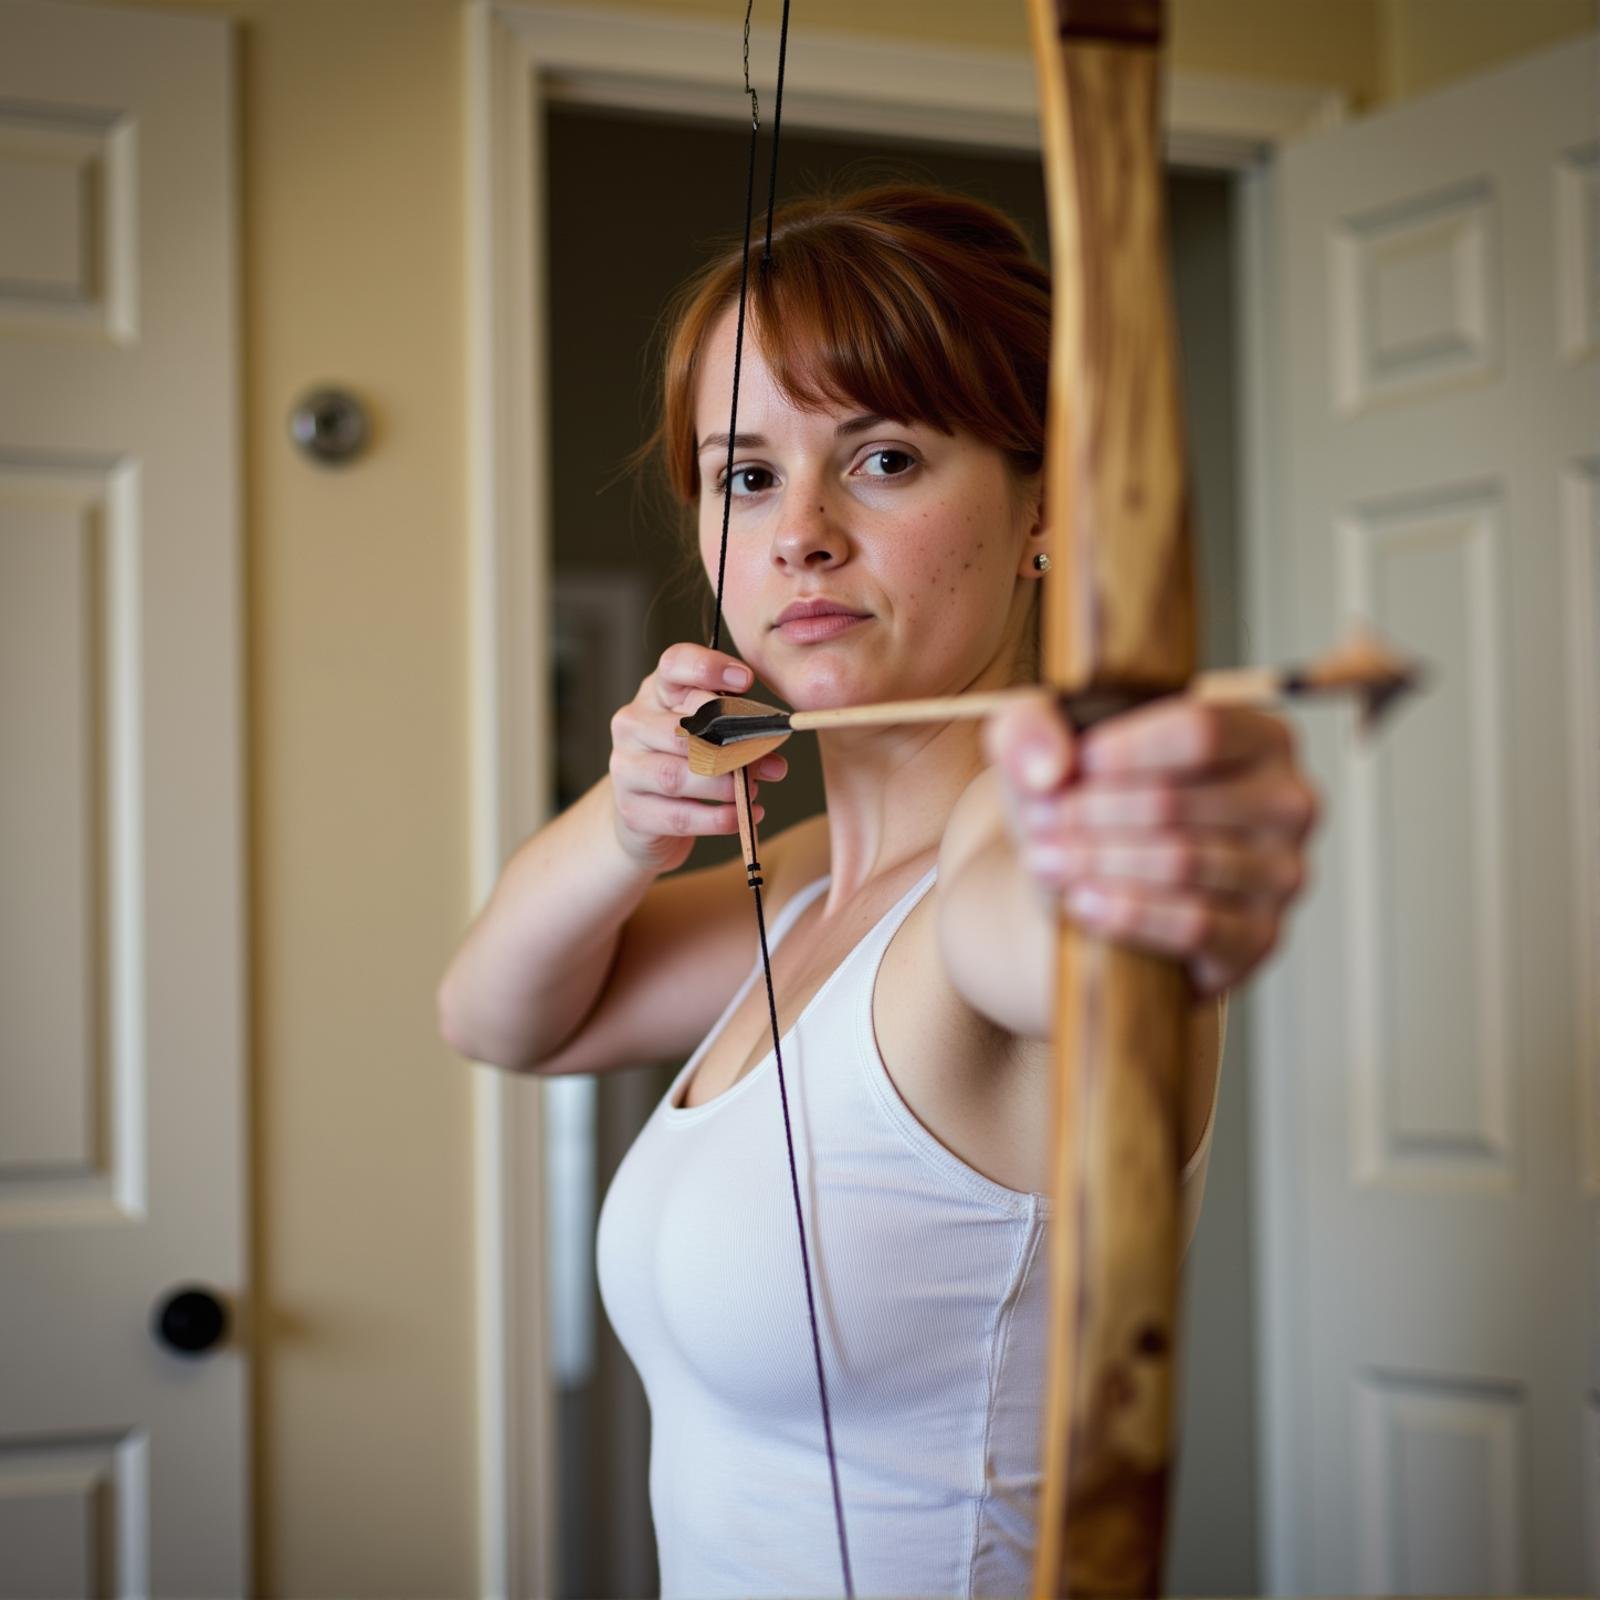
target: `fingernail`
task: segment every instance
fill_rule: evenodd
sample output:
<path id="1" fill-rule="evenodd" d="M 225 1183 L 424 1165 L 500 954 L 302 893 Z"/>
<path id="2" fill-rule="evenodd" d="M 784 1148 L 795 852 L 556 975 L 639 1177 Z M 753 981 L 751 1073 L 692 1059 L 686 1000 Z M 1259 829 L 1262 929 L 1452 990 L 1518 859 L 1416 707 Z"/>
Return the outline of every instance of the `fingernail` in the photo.
<path id="1" fill-rule="evenodd" d="M 1029 847 L 1024 856 L 1025 865 L 1032 875 L 1058 884 L 1066 875 L 1062 853 L 1057 846 L 1036 844 Z"/>
<path id="2" fill-rule="evenodd" d="M 1072 890 L 1067 897 L 1068 907 L 1074 914 L 1088 918 L 1093 918 L 1103 915 L 1107 906 L 1106 898 L 1102 891 L 1090 887 L 1080 886 Z"/>
<path id="3" fill-rule="evenodd" d="M 1055 752 L 1046 746 L 1035 744 L 1025 747 L 1022 753 L 1021 770 L 1024 783 L 1027 787 L 1036 791 L 1048 790 L 1058 781 L 1059 765 Z"/>
<path id="4" fill-rule="evenodd" d="M 747 686 L 750 679 L 749 669 L 743 666 L 730 666 L 723 672 L 723 680 L 726 685 L 733 688 L 741 688 Z"/>

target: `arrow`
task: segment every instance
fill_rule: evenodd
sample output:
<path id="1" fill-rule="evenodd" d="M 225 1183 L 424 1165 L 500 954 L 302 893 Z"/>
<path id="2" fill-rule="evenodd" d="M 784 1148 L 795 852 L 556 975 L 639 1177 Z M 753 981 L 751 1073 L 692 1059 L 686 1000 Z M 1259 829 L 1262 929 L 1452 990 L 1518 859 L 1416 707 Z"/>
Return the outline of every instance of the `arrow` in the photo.
<path id="1" fill-rule="evenodd" d="M 700 776 L 718 776 L 753 763 L 798 732 L 971 719 L 989 716 L 1020 700 L 1052 699 L 1079 732 L 1108 717 L 1160 698 L 1186 698 L 1209 704 L 1269 707 L 1300 698 L 1356 697 L 1362 733 L 1370 732 L 1406 693 L 1418 687 L 1425 676 L 1422 665 L 1395 652 L 1375 632 L 1358 626 L 1333 652 L 1299 665 L 1222 669 L 1198 675 L 1183 693 L 1089 690 L 1058 693 L 1043 685 L 1027 685 L 958 695 L 797 712 L 786 711 L 744 697 L 714 697 L 680 722 L 680 735 L 687 739 L 690 770 Z"/>

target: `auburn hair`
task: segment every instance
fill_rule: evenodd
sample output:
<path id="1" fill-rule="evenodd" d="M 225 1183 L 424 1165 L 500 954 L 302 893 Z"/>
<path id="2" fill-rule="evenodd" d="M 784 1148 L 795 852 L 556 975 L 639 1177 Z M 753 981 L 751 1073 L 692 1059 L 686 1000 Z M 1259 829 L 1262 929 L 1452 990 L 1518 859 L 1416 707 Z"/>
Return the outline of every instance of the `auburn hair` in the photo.
<path id="1" fill-rule="evenodd" d="M 931 425 L 948 434 L 959 429 L 1003 451 L 1019 475 L 1030 476 L 1042 466 L 1049 362 L 1050 280 L 1018 225 L 998 209 L 970 197 L 925 184 L 894 183 L 791 201 L 773 213 L 771 257 L 761 264 L 763 223 L 752 231 L 745 338 L 756 340 L 782 394 L 798 407 L 853 403 L 890 420 Z M 700 492 L 695 396 L 707 337 L 721 314 L 737 304 L 741 266 L 738 244 L 713 258 L 685 284 L 667 312 L 659 423 L 646 448 L 658 451 L 670 491 L 680 503 L 693 504 Z"/>

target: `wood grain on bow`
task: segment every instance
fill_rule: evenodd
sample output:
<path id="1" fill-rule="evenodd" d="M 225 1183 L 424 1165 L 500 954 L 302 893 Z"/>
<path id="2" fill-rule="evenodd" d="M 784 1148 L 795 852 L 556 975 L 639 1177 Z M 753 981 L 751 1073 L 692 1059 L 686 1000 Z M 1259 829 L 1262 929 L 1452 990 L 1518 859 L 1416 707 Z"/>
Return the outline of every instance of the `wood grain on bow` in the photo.
<path id="1" fill-rule="evenodd" d="M 1196 631 L 1189 507 L 1163 212 L 1158 0 L 1028 0 L 1038 78 L 1055 290 L 1044 511 L 1052 531 L 1052 567 L 1045 598 L 1045 674 L 1058 689 L 1177 690 L 1193 675 Z M 1051 1318 L 1035 1596 L 1151 1594 L 1158 1592 L 1168 1497 L 1179 1286 L 1178 1209 L 1180 1090 L 1189 1044 L 1190 989 L 1182 965 L 1090 937 L 1062 924 L 1056 1018 Z"/>

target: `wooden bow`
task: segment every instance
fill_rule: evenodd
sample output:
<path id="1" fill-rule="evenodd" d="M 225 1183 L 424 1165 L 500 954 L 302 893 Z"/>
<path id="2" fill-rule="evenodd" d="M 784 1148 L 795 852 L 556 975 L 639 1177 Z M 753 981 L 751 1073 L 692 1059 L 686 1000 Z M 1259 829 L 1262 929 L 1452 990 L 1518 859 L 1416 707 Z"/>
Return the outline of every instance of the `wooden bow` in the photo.
<path id="1" fill-rule="evenodd" d="M 1196 630 L 1192 545 L 1172 301 L 1166 257 L 1160 107 L 1161 0 L 1029 0 L 1049 208 L 1054 304 L 1044 503 L 1053 543 L 1045 603 L 1045 675 L 1059 690 L 1168 691 L 1183 687 L 1195 670 Z M 1180 963 L 1111 944 L 1062 923 L 1056 1000 L 1051 1323 L 1034 1596 L 1158 1593 L 1169 1491 L 1179 1279 L 1180 1085 L 1188 1054 L 1191 991 Z"/>
<path id="2" fill-rule="evenodd" d="M 1323 660 L 1292 669 L 1234 669 L 1197 685 L 1193 538 L 1164 212 L 1160 57 L 1163 0 L 1028 0 L 1038 77 L 1054 293 L 1044 493 L 1052 556 L 1044 597 L 1045 678 L 1064 705 L 1104 714 L 1187 687 L 1212 700 L 1271 699 L 1309 693 L 1355 693 L 1365 729 L 1421 679 L 1420 667 L 1363 633 Z M 1171 1478 L 1180 1269 L 1181 1106 L 1194 1000 L 1183 963 L 1107 942 L 1063 921 L 1059 934 L 1054 1050 L 1051 1306 L 1034 1597 L 1152 1595 L 1160 1591 Z M 739 771 L 800 728 L 970 714 L 1003 695 L 795 714 L 732 699 L 682 721 L 696 772 Z M 735 784 L 741 837 L 760 922 L 760 873 L 748 783 Z M 852 1593 L 844 1518 L 830 1435 L 829 1452 L 846 1594 Z M 717 735 L 717 723 L 743 720 L 763 727 Z M 825 1424 L 827 1409 L 820 1349 L 816 1358 Z"/>
<path id="3" fill-rule="evenodd" d="M 1184 688 L 1197 665 L 1193 557 L 1172 303 L 1164 231 L 1159 52 L 1162 0 L 1028 0 L 1037 67 L 1052 249 L 1054 300 L 1044 501 L 1051 532 L 1051 574 L 1045 590 L 1045 676 L 1060 693 L 1123 704 Z M 1056 1000 L 1051 1321 L 1034 1596 L 1155 1594 L 1159 1590 L 1169 1490 L 1179 1274 L 1180 1087 L 1189 1052 L 1191 989 L 1181 963 L 1111 944 L 1061 924 Z M 736 746 L 716 770 L 746 769 L 734 790 L 747 869 L 760 908 L 756 833 L 745 774 L 765 745 Z M 838 1483 L 834 1480 L 845 1588 L 852 1590 Z"/>

